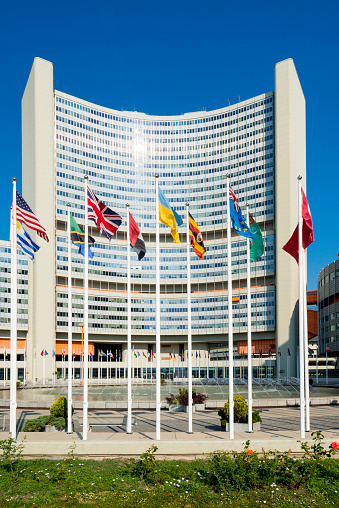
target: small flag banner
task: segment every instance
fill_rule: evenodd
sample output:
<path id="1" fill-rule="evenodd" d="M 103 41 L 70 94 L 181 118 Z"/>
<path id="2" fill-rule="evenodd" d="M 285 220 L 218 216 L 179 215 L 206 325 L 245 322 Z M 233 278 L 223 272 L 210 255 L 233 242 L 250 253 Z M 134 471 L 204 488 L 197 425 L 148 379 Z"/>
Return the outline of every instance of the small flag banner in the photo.
<path id="1" fill-rule="evenodd" d="M 48 354 L 48 353 L 45 349 L 41 351 L 41 356 L 47 356 Z"/>
<path id="2" fill-rule="evenodd" d="M 70 215 L 71 238 L 72 243 L 78 247 L 79 249 L 79 254 L 83 255 L 84 256 L 85 254 L 84 249 L 85 237 L 84 232 L 80 226 L 77 223 L 71 214 Z M 89 258 L 93 258 L 93 254 L 90 248 L 90 246 L 94 244 L 95 242 L 94 238 L 90 236 L 88 236 L 88 254 Z"/>
<path id="3" fill-rule="evenodd" d="M 189 218 L 189 239 L 190 237 L 192 247 L 197 256 L 203 259 L 204 255 L 206 251 L 204 246 L 203 239 L 202 235 L 199 228 L 196 223 L 192 215 L 190 213 L 188 214 Z"/>
<path id="4" fill-rule="evenodd" d="M 140 260 L 145 256 L 146 252 L 145 242 L 144 241 L 142 235 L 138 226 L 130 212 L 129 213 L 129 223 L 130 243 L 137 255 L 139 260 Z"/>
<path id="5" fill-rule="evenodd" d="M 171 234 L 173 239 L 175 243 L 181 243 L 180 240 L 179 235 L 177 231 L 177 226 L 181 226 L 183 222 L 181 218 L 170 205 L 159 186 L 158 188 L 159 196 L 159 220 L 165 225 L 171 228 Z"/>
<path id="6" fill-rule="evenodd" d="M 24 253 L 32 260 L 34 259 L 34 255 L 40 248 L 32 239 L 24 229 L 21 224 L 17 221 L 17 244 Z"/>
<path id="7" fill-rule="evenodd" d="M 49 242 L 49 240 L 45 230 L 35 215 L 26 202 L 19 193 L 17 190 L 16 195 L 16 202 L 17 220 L 25 225 L 29 228 L 37 232 L 39 236 Z"/>
<path id="8" fill-rule="evenodd" d="M 264 244 L 261 230 L 259 226 L 254 220 L 251 214 L 249 217 L 250 230 L 256 238 L 251 239 L 250 256 L 251 261 L 257 261 L 264 253 Z"/>
<path id="9" fill-rule="evenodd" d="M 243 236 L 255 239 L 255 237 L 246 223 L 243 217 L 239 203 L 231 186 L 229 189 L 230 193 L 229 197 L 230 207 L 230 212 L 232 224 L 234 231 Z"/>
<path id="10" fill-rule="evenodd" d="M 121 224 L 122 222 L 122 217 L 108 207 L 101 201 L 97 198 L 93 192 L 87 187 L 88 218 L 93 221 L 94 221 L 100 233 L 110 240 Z"/>

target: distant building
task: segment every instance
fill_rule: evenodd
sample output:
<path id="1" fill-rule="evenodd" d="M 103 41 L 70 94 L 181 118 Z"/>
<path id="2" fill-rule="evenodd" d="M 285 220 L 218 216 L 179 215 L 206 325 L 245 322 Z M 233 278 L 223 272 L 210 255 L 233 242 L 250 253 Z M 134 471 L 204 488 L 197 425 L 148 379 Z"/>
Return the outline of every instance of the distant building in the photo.
<path id="1" fill-rule="evenodd" d="M 331 352 L 329 356 L 339 356 L 339 260 L 336 260 L 321 270 L 318 276 L 318 319 L 319 341 L 319 354 L 324 356 L 328 347 Z"/>

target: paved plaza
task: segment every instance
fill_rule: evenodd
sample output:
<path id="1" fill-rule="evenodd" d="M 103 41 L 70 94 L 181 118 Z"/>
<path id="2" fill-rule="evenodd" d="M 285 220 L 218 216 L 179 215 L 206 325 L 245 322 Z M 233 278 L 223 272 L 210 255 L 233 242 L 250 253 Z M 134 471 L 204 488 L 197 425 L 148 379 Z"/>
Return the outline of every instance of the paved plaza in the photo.
<path id="1" fill-rule="evenodd" d="M 126 434 L 124 425 L 110 425 L 110 418 L 119 415 L 122 419 L 127 416 L 127 411 L 89 411 L 89 421 L 93 415 L 97 421 L 105 423 L 101 425 L 93 425 L 87 441 L 83 441 L 81 423 L 82 411 L 74 412 L 74 434 L 62 432 L 24 433 L 21 430 L 25 421 L 49 412 L 45 410 L 18 410 L 18 441 L 26 435 L 25 456 L 38 456 L 55 457 L 66 456 L 72 444 L 76 443 L 76 454 L 85 457 L 135 456 L 141 454 L 153 444 L 157 445 L 160 456 L 177 457 L 191 457 L 202 456 L 216 450 L 242 450 L 246 441 L 250 440 L 252 449 L 259 452 L 272 450 L 289 451 L 296 454 L 300 453 L 299 408 L 284 407 L 263 409 L 261 415 L 263 420 L 261 430 L 250 434 L 246 432 L 235 432 L 235 439 L 230 441 L 228 432 L 221 431 L 219 418 L 215 409 L 193 414 L 193 434 L 187 434 L 188 422 L 187 413 L 171 413 L 165 410 L 161 411 L 161 441 L 155 441 L 155 411 L 134 411 L 135 424 L 131 435 Z M 320 430 L 324 433 L 326 447 L 334 441 L 339 441 L 339 406 L 334 406 L 311 407 L 311 431 Z M 8 439 L 9 411 L 3 408 L 0 412 L 0 439 Z M 311 433 L 306 433 L 306 441 L 311 441 Z M 4 424 L 6 428 L 1 433 Z"/>

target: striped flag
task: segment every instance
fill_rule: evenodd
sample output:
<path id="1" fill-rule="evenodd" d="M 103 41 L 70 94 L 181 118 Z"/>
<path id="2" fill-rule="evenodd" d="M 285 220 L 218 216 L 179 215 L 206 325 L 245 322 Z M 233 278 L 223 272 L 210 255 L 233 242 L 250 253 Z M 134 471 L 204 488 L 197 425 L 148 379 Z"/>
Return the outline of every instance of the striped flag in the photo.
<path id="1" fill-rule="evenodd" d="M 189 218 L 189 239 L 190 237 L 192 247 L 197 256 L 203 259 L 204 255 L 206 251 L 204 246 L 202 234 L 201 234 L 200 230 L 191 214 L 190 213 L 188 214 Z"/>
<path id="2" fill-rule="evenodd" d="M 22 197 L 17 190 L 16 195 L 16 199 L 17 221 L 18 221 L 24 224 L 29 228 L 36 231 L 39 236 L 49 242 L 49 240 L 45 229 Z"/>
<path id="3" fill-rule="evenodd" d="M 140 260 L 145 256 L 146 252 L 145 242 L 144 241 L 141 233 L 140 230 L 131 213 L 129 211 L 129 224 L 130 242 L 132 247 L 135 251 L 138 256 L 139 261 Z"/>
<path id="4" fill-rule="evenodd" d="M 101 201 L 97 198 L 93 192 L 87 187 L 88 218 L 94 221 L 99 231 L 110 240 L 121 224 L 122 222 L 122 217 L 108 207 Z"/>
<path id="5" fill-rule="evenodd" d="M 32 260 L 34 259 L 34 253 L 38 251 L 40 248 L 31 238 L 18 221 L 17 223 L 17 244 L 26 255 Z"/>

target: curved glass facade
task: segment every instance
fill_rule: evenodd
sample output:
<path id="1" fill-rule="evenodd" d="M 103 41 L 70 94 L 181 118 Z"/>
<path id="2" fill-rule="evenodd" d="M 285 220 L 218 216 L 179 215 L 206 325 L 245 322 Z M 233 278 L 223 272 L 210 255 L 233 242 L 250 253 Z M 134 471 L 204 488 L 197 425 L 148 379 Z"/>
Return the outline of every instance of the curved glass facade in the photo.
<path id="1" fill-rule="evenodd" d="M 89 186 L 99 198 L 123 217 L 124 222 L 110 243 L 93 229 L 89 233 L 97 239 L 93 249 L 94 257 L 89 266 L 90 287 L 89 320 L 90 333 L 98 332 L 109 334 L 126 333 L 127 325 L 126 292 L 127 261 L 126 248 L 126 202 L 140 228 L 146 243 L 147 253 L 141 262 L 132 253 L 132 327 L 136 335 L 155 334 L 155 174 L 159 174 L 159 184 L 170 203 L 183 218 L 184 224 L 178 229 L 182 243 L 174 244 L 168 228 L 161 224 L 161 330 L 164 335 L 187 334 L 185 202 L 190 202 L 190 210 L 202 232 L 206 249 L 205 259 L 201 260 L 191 251 L 192 302 L 192 325 L 194 334 L 226 334 L 228 326 L 227 317 L 226 172 L 230 172 L 232 186 L 244 213 L 248 203 L 250 212 L 259 224 L 263 233 L 265 248 L 264 256 L 251 265 L 252 307 L 253 332 L 275 331 L 274 142 L 273 93 L 265 94 L 230 107 L 209 112 L 203 111 L 170 117 L 157 117 L 135 112 L 120 112 L 94 105 L 59 92 L 55 92 L 56 238 L 57 332 L 67 329 L 67 290 L 65 280 L 67 269 L 66 219 L 68 202 L 79 225 L 84 222 L 84 175 L 89 175 Z M 232 257 L 234 324 L 235 332 L 247 330 L 246 261 L 246 240 L 235 234 L 232 238 Z M 73 324 L 76 329 L 83 320 L 82 307 L 83 259 L 74 247 L 72 268 L 74 279 Z"/>

